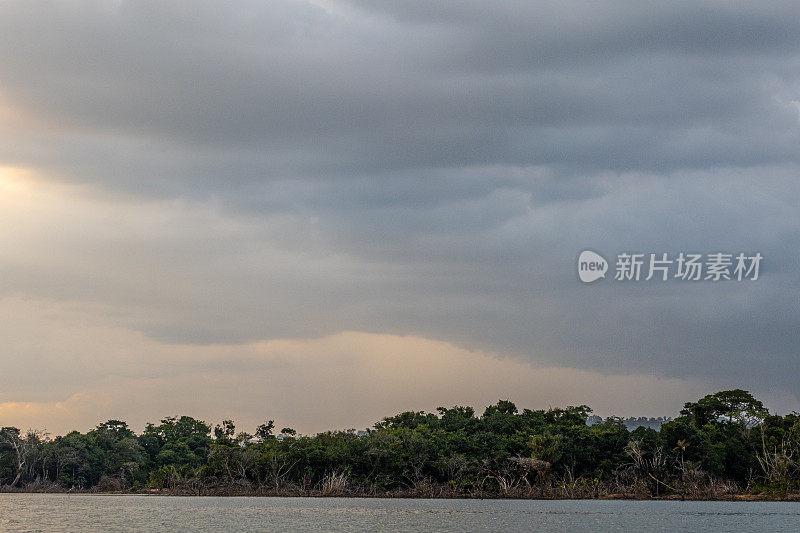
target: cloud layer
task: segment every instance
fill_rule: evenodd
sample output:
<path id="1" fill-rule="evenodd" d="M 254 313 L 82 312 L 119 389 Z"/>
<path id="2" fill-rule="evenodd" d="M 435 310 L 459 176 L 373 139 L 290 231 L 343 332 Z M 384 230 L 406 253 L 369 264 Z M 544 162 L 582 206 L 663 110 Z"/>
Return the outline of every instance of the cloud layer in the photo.
<path id="1" fill-rule="evenodd" d="M 793 3 L 762 5 L 617 2 L 456 2 L 195 2 L 191 12 L 163 2 L 57 2 L 41 12 L 33 2 L 11 1 L 0 5 L 0 205 L 0 297 L 96 306 L 93 318 L 167 346 L 195 346 L 198 356 L 213 346 L 246 346 L 278 339 L 332 339 L 346 331 L 404 339 L 410 336 L 542 367 L 613 376 L 634 374 L 666 384 L 696 380 L 710 387 L 746 387 L 797 409 L 799 256 L 800 11 Z M 759 251 L 766 257 L 761 280 L 748 284 L 602 284 L 581 287 L 574 272 L 575 257 L 587 247 L 612 256 L 618 252 Z M 99 361 L 93 379 L 80 384 L 55 375 L 5 401 L 58 402 L 82 393 L 143 355 L 104 355 L 86 344 L 86 360 Z M 40 353 L 39 334 L 14 330 L 0 355 L 8 366 Z M 561 383 L 571 391 L 612 386 L 600 381 Z M 351 372 L 370 367 L 366 357 L 352 363 Z M 625 397 L 621 408 L 635 409 L 641 402 Z M 231 375 L 247 375 L 231 361 Z M 85 322 L 85 337 L 98 322 Z"/>
<path id="2" fill-rule="evenodd" d="M 563 367 L 533 367 L 527 362 L 478 351 L 465 350 L 448 343 L 418 337 L 348 332 L 312 339 L 278 339 L 247 344 L 198 346 L 157 342 L 130 329 L 117 326 L 96 306 L 11 298 L 0 302 L 3 334 L 13 331 L 18 340 L 8 347 L 20 356 L 16 369 L 0 376 L 0 416 L 5 424 L 27 427 L 32 422 L 57 434 L 91 427 L 102 419 L 123 418 L 139 429 L 163 416 L 181 413 L 212 421 L 234 417 L 242 430 L 252 430 L 267 417 L 276 419 L 278 427 L 290 425 L 305 433 L 337 428 L 365 428 L 401 407 L 410 410 L 432 410 L 435 406 L 473 405 L 480 409 L 502 398 L 514 398 L 521 406 L 563 406 L 590 403 L 603 415 L 613 414 L 622 405 L 636 404 L 639 413 L 657 415 L 665 405 L 678 410 L 683 398 L 700 395 L 706 385 L 697 380 L 663 380 L 644 374 L 609 375 Z M 37 338 L 35 349 L 29 343 L 30 338 Z M 43 382 L 50 385 L 45 393 L 41 388 Z"/>

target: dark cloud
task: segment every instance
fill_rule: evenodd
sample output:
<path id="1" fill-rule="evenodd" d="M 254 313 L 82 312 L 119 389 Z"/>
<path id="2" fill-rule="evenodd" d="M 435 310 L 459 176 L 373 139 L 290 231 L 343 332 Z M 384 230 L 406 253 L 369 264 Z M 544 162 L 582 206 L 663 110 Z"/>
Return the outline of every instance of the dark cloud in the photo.
<path id="1" fill-rule="evenodd" d="M 545 165 L 619 170 L 709 166 L 723 159 L 734 166 L 796 160 L 796 115 L 784 108 L 798 79 L 793 64 L 800 33 L 794 8 L 761 10 L 718 4 L 503 4 L 491 7 L 481 4 L 370 4 L 370 12 L 345 9 L 331 13 L 297 2 L 276 2 L 263 6 L 246 2 L 225 6 L 201 1 L 192 15 L 162 3 L 56 5 L 43 16 L 29 3 L 9 2 L 3 6 L 1 49 L 5 99 L 65 130 L 146 140 L 162 145 L 166 153 L 148 153 L 183 167 L 187 175 L 202 180 L 203 168 L 185 161 L 203 153 L 235 166 L 222 178 L 232 183 L 289 177 L 473 166 L 490 164 Z M 141 164 L 124 166 L 144 174 L 149 169 Z M 173 170 L 161 179 L 175 179 Z"/>
<path id="2" fill-rule="evenodd" d="M 18 117 L 0 130 L 0 162 L 33 168 L 62 182 L 90 184 L 104 194 L 169 210 L 169 202 L 182 202 L 176 218 L 194 221 L 160 240 L 157 226 L 86 256 L 117 265 L 119 274 L 100 278 L 67 250 L 61 251 L 75 266 L 64 283 L 49 276 L 56 264 L 33 270 L 6 264 L 6 287 L 56 298 L 101 300 L 137 309 L 137 327 L 155 337 L 186 342 L 214 342 L 323 335 L 345 329 L 423 335 L 561 364 L 733 382 L 800 392 L 788 376 L 797 374 L 798 216 L 800 149 L 800 11 L 795 4 L 600 2 L 335 2 L 321 6 L 298 2 L 194 2 L 191 11 L 163 2 L 54 4 L 42 12 L 31 2 L 4 2 L 0 9 L 0 102 Z M 574 273 L 575 254 L 587 247 L 603 252 L 760 251 L 766 256 L 763 279 L 751 284 L 603 284 L 581 287 Z M 168 281 L 141 289 L 158 269 Z M 134 231 L 118 220 L 122 233 Z"/>

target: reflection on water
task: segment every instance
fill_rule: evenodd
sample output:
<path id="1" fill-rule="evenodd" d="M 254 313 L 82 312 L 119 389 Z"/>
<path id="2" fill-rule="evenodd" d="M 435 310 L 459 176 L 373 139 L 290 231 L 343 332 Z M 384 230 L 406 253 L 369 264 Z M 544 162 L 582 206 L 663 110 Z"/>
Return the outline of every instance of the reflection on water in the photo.
<path id="1" fill-rule="evenodd" d="M 211 531 L 253 530 L 266 531 L 302 530 L 307 531 L 505 531 L 526 530 L 547 531 L 752 531 L 797 531 L 800 523 L 800 502 L 690 502 L 668 501 L 585 501 L 360 499 L 344 498 L 246 498 L 34 494 L 0 494 L 0 529 L 7 531 L 171 531 L 178 530 Z"/>

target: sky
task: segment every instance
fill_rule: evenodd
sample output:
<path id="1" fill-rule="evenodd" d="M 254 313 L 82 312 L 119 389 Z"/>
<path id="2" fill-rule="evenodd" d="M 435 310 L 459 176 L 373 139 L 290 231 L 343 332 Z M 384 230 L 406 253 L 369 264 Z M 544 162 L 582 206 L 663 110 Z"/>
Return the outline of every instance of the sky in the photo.
<path id="1" fill-rule="evenodd" d="M 169 415 L 186 414 L 214 423 L 230 417 L 245 431 L 270 418 L 305 433 L 337 428 L 363 428 L 397 412 L 464 404 L 480 409 L 503 398 L 528 408 L 589 404 L 602 416 L 676 416 L 684 402 L 731 387 L 750 390 L 775 412 L 800 411 L 800 278 L 800 7 L 795 3 L 593 1 L 589 2 L 316 0 L 163 2 L 162 1 L 0 2 L 0 426 L 84 431 L 109 418 L 126 419 L 135 429 Z M 575 258 L 584 249 L 598 251 L 612 263 L 619 252 L 759 252 L 764 257 L 758 280 L 719 282 L 578 280 Z"/>

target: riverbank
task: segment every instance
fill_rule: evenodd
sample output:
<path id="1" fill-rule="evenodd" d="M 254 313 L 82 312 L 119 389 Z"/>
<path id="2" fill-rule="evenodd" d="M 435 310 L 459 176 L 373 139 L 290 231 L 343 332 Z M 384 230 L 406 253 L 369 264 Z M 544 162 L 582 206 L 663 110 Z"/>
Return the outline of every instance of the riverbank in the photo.
<path id="1" fill-rule="evenodd" d="M 424 499 L 509 500 L 540 500 L 544 501 L 595 500 L 652 501 L 709 501 L 772 502 L 781 501 L 800 502 L 800 493 L 788 493 L 784 494 L 766 493 L 684 494 L 650 495 L 638 493 L 601 493 L 597 495 L 580 494 L 564 495 L 555 490 L 524 493 L 502 494 L 486 491 L 461 492 L 455 491 L 431 491 L 409 490 L 377 491 L 349 490 L 333 491 L 290 489 L 251 488 L 232 486 L 221 486 L 190 488 L 125 490 L 69 489 L 57 486 L 49 486 L 31 490 L 0 487 L 0 493 L 39 494 L 127 495 L 162 496 L 242 497 L 319 498 L 394 499 Z"/>
<path id="2" fill-rule="evenodd" d="M 591 408 L 584 406 L 521 411 L 507 399 L 486 407 L 480 417 L 469 407 L 439 408 L 437 414 L 409 411 L 385 418 L 367 431 L 331 431 L 303 437 L 288 427 L 275 436 L 272 421 L 258 426 L 254 434 L 238 431 L 230 419 L 215 427 L 187 416 L 163 418 L 160 425 L 150 424 L 138 435 L 121 420 L 108 420 L 87 433 L 74 432 L 53 438 L 33 431 L 24 432 L 12 427 L 0 428 L 0 483 L 5 487 L 32 492 L 58 492 L 72 487 L 107 493 L 119 492 L 194 495 L 247 496 L 327 496 L 385 498 L 564 499 L 665 498 L 712 501 L 755 498 L 780 501 L 800 492 L 800 414 L 771 415 L 745 390 L 719 392 L 686 404 L 681 417 L 654 429 L 641 426 L 631 430 L 618 418 L 589 424 Z M 745 419 L 736 413 L 753 412 Z"/>

